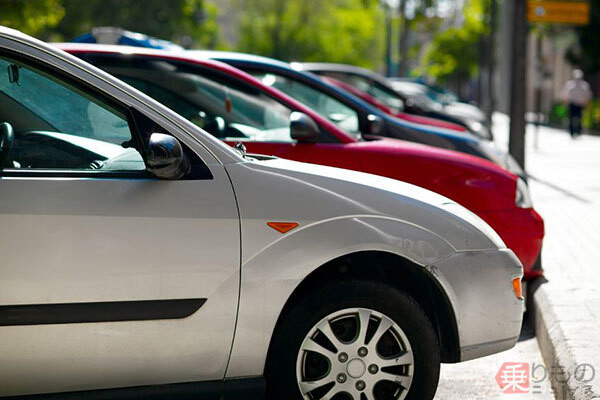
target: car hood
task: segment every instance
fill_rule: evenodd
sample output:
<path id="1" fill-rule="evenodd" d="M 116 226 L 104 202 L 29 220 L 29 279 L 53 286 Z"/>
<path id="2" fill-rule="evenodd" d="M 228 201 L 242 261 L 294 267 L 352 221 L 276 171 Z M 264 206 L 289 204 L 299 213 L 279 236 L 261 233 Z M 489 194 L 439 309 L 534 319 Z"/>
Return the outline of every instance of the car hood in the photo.
<path id="1" fill-rule="evenodd" d="M 462 118 L 479 122 L 485 122 L 486 117 L 482 110 L 477 107 L 467 103 L 457 102 L 453 102 L 444 106 L 444 110 L 449 114 Z"/>
<path id="2" fill-rule="evenodd" d="M 299 219 L 309 222 L 361 215 L 390 218 L 419 227 L 440 237 L 449 243 L 455 250 L 475 250 L 505 248 L 504 243 L 491 227 L 476 215 L 448 198 L 411 184 L 379 176 L 349 170 L 297 162 L 277 158 L 268 160 L 258 160 L 246 163 L 246 167 L 277 181 L 265 186 L 266 191 L 273 187 L 277 187 L 277 196 L 290 196 L 289 202 L 284 202 L 283 206 L 294 205 L 294 213 Z"/>
<path id="3" fill-rule="evenodd" d="M 455 163 L 468 164 L 472 167 L 480 169 L 492 174 L 499 174 L 510 179 L 513 175 L 494 162 L 475 156 L 460 152 L 418 143 L 410 142 L 398 139 L 374 136 L 368 136 L 365 141 L 359 142 L 351 145 L 366 151 L 376 152 L 383 154 L 400 156 L 413 155 L 433 160 L 441 160 L 448 164 Z"/>

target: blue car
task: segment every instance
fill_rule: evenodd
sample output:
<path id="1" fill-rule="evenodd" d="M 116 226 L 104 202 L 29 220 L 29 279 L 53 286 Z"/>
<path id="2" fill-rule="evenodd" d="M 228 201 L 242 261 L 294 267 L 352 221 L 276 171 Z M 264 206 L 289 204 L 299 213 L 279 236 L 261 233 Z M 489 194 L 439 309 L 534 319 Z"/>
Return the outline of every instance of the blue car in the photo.
<path id="1" fill-rule="evenodd" d="M 91 32 L 84 34 L 73 39 L 72 42 L 81 43 L 92 43 L 113 44 L 149 48 L 169 50 L 184 50 L 181 46 L 169 41 L 152 37 L 144 34 L 128 31 L 120 28 L 112 27 L 94 27 Z"/>

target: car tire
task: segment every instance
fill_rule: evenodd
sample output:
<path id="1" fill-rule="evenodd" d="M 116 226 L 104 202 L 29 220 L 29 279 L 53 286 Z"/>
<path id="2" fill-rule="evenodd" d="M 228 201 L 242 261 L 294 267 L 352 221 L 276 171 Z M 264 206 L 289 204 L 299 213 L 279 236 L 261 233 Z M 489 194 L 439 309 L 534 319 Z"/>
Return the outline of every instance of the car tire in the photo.
<path id="1" fill-rule="evenodd" d="M 274 400 L 288 399 L 367 400 L 399 399 L 404 400 L 433 400 L 438 384 L 440 364 L 440 350 L 437 336 L 429 319 L 420 306 L 408 295 L 387 284 L 361 280 L 344 280 L 322 287 L 304 296 L 289 309 L 279 322 L 270 347 L 265 373 L 267 399 Z M 360 321 L 366 321 L 367 329 L 359 329 Z M 389 378 L 402 384 L 390 383 Z"/>

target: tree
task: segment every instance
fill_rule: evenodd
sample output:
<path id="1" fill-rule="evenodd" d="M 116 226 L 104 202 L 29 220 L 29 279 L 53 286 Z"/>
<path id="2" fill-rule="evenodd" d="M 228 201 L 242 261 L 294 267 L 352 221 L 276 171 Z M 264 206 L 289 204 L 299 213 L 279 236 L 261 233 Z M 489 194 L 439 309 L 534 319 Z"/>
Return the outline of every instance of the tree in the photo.
<path id="1" fill-rule="evenodd" d="M 7 26 L 24 32 L 31 35 L 35 35 L 46 28 L 55 26 L 60 22 L 64 15 L 64 10 L 61 0 L 3 0 L 1 4 L 0 25 Z"/>
<path id="2" fill-rule="evenodd" d="M 214 48 L 220 45 L 218 25 L 216 21 L 218 13 L 218 8 L 213 2 L 206 0 L 140 0 L 62 0 L 65 13 L 62 23 L 54 29 L 48 29 L 42 34 L 43 39 L 62 40 L 68 40 L 87 32 L 97 26 L 114 26 L 177 42 L 191 41 L 192 46 Z"/>
<path id="3" fill-rule="evenodd" d="M 459 85 L 470 78 L 475 77 L 479 70 L 479 46 L 481 38 L 488 33 L 488 27 L 485 22 L 485 11 L 489 0 L 466 0 L 464 8 L 464 23 L 459 27 L 452 27 L 435 35 L 433 40 L 427 49 L 421 61 L 421 72 L 443 82 L 448 81 L 450 77 L 455 78 Z"/>
<path id="4" fill-rule="evenodd" d="M 409 0 L 398 0 L 398 9 L 401 22 L 399 42 L 399 55 L 400 61 L 398 71 L 398 76 L 404 76 L 408 74 L 408 61 L 409 55 L 408 40 L 409 30 L 411 23 L 407 15 L 408 7 L 410 5 L 414 14 L 413 20 L 420 20 L 422 16 L 426 13 L 428 9 L 434 9 L 437 3 L 437 0 L 412 0 L 409 5 Z"/>
<path id="5" fill-rule="evenodd" d="M 384 15 L 376 0 L 238 0 L 239 7 L 245 11 L 240 20 L 240 36 L 237 45 L 237 50 L 265 55 L 284 60 L 323 61 L 347 63 L 369 67 L 378 67 L 382 61 L 384 38 Z"/>

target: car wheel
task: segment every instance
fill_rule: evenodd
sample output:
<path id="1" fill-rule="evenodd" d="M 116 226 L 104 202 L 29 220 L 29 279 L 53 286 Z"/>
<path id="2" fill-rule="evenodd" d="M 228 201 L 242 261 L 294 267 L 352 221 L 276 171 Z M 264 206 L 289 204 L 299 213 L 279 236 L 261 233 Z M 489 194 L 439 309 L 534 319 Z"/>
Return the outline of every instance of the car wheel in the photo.
<path id="1" fill-rule="evenodd" d="M 408 295 L 388 285 L 369 281 L 348 280 L 335 283 L 322 288 L 300 299 L 287 313 L 279 324 L 272 341 L 265 373 L 268 399 L 345 400 L 431 400 L 435 393 L 439 377 L 440 351 L 436 334 L 429 319 L 417 303 Z"/>

